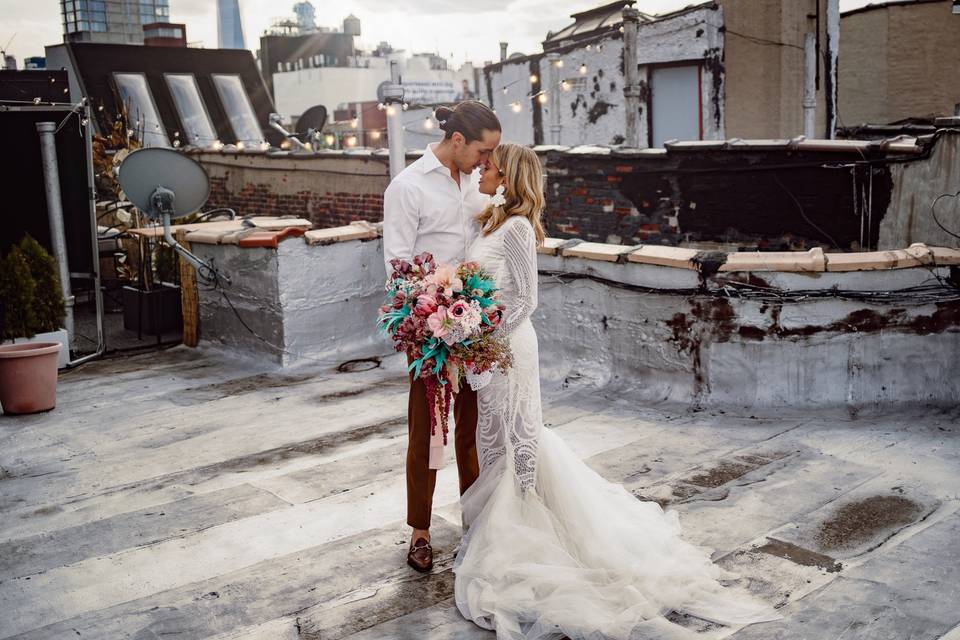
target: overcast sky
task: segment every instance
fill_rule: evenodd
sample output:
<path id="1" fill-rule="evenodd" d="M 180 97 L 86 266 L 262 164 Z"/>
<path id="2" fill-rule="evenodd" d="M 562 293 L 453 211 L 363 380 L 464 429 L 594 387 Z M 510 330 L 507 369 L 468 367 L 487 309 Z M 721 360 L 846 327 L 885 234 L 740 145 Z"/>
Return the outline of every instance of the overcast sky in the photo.
<path id="1" fill-rule="evenodd" d="M 508 41 L 510 52 L 535 53 L 548 30 L 555 31 L 570 23 L 569 14 L 604 4 L 604 0 L 491 0 L 478 2 L 439 0 L 354 0 L 334 3 L 316 2 L 319 26 L 339 27 L 350 12 L 361 19 L 362 35 L 357 43 L 363 49 L 372 49 L 379 41 L 387 41 L 396 48 L 416 52 L 436 52 L 458 64 L 468 59 L 478 64 L 499 58 L 499 41 Z M 0 0 L 0 47 L 10 43 L 6 51 L 16 57 L 19 69 L 23 66 L 24 57 L 44 54 L 43 46 L 63 41 L 59 0 Z M 186 23 L 188 40 L 206 47 L 217 47 L 216 0 L 170 0 L 170 21 Z M 284 17 L 282 0 L 239 0 L 247 46 L 256 51 L 261 33 L 275 18 Z M 636 8 L 648 13 L 660 13 L 692 4 L 691 0 L 637 0 Z M 840 0 L 841 9 L 845 10 L 868 4 L 868 0 Z M 334 13 L 324 13 L 325 6 L 335 5 Z M 288 0 L 291 10 L 295 0 Z"/>

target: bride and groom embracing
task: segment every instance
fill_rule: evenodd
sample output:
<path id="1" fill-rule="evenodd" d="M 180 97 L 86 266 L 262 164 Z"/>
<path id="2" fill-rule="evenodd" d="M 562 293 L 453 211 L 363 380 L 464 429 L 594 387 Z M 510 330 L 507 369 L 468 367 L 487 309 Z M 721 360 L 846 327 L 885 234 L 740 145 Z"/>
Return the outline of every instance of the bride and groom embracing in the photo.
<path id="1" fill-rule="evenodd" d="M 481 102 L 469 101 L 435 111 L 445 137 L 394 178 L 384 195 L 384 253 L 388 275 L 394 258 L 408 260 L 426 251 L 439 263 L 478 262 L 495 281 L 506 309 L 497 331 L 509 342 L 514 364 L 476 391 L 464 383 L 454 399 L 454 441 L 465 532 L 454 564 L 456 605 L 464 617 L 487 629 L 496 629 L 497 639 L 618 639 L 686 637 L 690 632 L 665 618 L 672 610 L 722 624 L 737 626 L 780 618 L 771 608 L 740 591 L 721 586 L 719 580 L 732 577 L 710 561 L 706 551 L 682 540 L 676 512 L 665 513 L 657 503 L 640 501 L 623 488 L 598 476 L 559 437 L 542 425 L 537 335 L 530 319 L 538 297 L 537 247 L 545 238 L 541 218 L 545 206 L 543 176 L 538 156 L 528 147 L 500 142 L 502 128 L 495 114 Z M 436 474 L 429 463 L 431 439 L 430 410 L 425 383 L 411 373 L 408 410 L 409 438 L 406 468 L 408 525 L 413 529 L 407 562 L 415 570 L 428 573 L 434 565 L 429 531 Z"/>

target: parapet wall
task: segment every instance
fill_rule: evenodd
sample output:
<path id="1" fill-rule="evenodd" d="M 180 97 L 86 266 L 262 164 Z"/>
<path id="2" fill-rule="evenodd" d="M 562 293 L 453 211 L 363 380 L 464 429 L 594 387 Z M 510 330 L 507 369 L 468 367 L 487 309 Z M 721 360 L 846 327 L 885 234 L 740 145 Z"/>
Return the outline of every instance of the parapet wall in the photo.
<path id="1" fill-rule="evenodd" d="M 548 387 L 582 385 L 614 387 L 640 402 L 676 401 L 693 407 L 860 406 L 903 403 L 955 405 L 960 393 L 960 377 L 951 375 L 960 346 L 960 251 L 916 244 L 900 251 L 826 255 L 819 248 L 804 252 L 724 254 L 654 246 L 634 247 L 548 239 L 540 254 L 540 303 L 533 320 L 539 335 L 542 379 Z M 247 230 L 186 236 L 201 257 L 213 257 L 234 279 L 227 293 L 238 313 L 216 291 L 201 292 L 201 338 L 289 365 L 320 359 L 332 366 L 346 360 L 390 353 L 390 345 L 373 330 L 383 285 L 382 246 L 377 225 L 359 224 L 305 232 Z M 275 348 L 256 338 L 236 319 L 238 314 L 262 337 L 269 337 Z"/>

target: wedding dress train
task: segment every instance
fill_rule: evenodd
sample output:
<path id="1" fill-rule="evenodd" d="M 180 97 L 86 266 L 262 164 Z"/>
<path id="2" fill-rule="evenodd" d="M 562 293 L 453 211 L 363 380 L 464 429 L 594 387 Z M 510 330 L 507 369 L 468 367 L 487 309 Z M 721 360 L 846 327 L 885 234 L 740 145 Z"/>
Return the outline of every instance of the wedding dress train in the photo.
<path id="1" fill-rule="evenodd" d="M 631 640 L 694 637 L 694 633 L 664 617 L 673 610 L 725 625 L 741 625 L 778 619 L 778 613 L 741 590 L 722 586 L 718 580 L 733 577 L 711 562 L 706 551 L 682 540 L 676 512 L 664 512 L 657 503 L 638 500 L 621 486 L 608 482 L 583 463 L 555 433 L 542 427 L 537 336 L 529 318 L 537 304 L 537 269 L 534 233 L 527 219 L 516 217 L 472 245 L 467 259 L 480 262 L 497 281 L 508 311 L 501 330 L 508 335 L 515 363 L 506 374 L 498 374 L 478 392 L 479 415 L 477 437 L 481 476 L 460 499 L 467 528 L 455 564 L 455 601 L 462 615 L 482 627 L 496 630 L 498 640 L 535 640 L 568 637 L 572 640 Z"/>

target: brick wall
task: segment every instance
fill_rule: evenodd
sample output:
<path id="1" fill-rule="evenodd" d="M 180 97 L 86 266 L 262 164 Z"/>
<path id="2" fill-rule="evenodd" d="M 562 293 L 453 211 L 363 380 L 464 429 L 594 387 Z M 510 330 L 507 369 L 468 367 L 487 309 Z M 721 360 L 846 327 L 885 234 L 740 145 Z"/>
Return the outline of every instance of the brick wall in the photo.
<path id="1" fill-rule="evenodd" d="M 308 219 L 318 228 L 341 226 L 357 220 L 380 221 L 383 216 L 383 194 L 361 194 L 343 191 L 319 191 L 310 189 L 287 193 L 278 190 L 275 183 L 247 183 L 238 191 L 232 191 L 228 186 L 228 178 L 222 177 L 211 177 L 211 192 L 207 208 L 226 207 L 234 209 L 239 215 L 294 216 Z"/>
<path id="2" fill-rule="evenodd" d="M 194 156 L 204 167 L 211 179 L 211 194 L 206 208 L 231 207 L 240 215 L 296 216 L 311 220 L 315 228 L 341 226 L 355 220 L 380 221 L 383 215 L 383 193 L 390 181 L 387 157 L 368 154 L 320 154 L 312 156 L 273 156 L 256 153 L 223 153 L 203 152 Z"/>
<path id="3" fill-rule="evenodd" d="M 892 184 L 889 169 L 875 169 L 873 188 L 873 217 L 855 215 L 850 172 L 822 167 L 827 163 L 848 162 L 860 158 L 859 154 L 788 151 L 784 148 L 766 151 L 695 151 L 643 156 L 596 155 L 550 151 L 546 155 L 547 187 L 547 211 L 545 217 L 548 235 L 563 238 L 574 237 L 593 242 L 729 248 L 781 250 L 804 249 L 819 246 L 827 250 L 850 250 L 877 246 L 880 222 L 889 203 Z"/>

